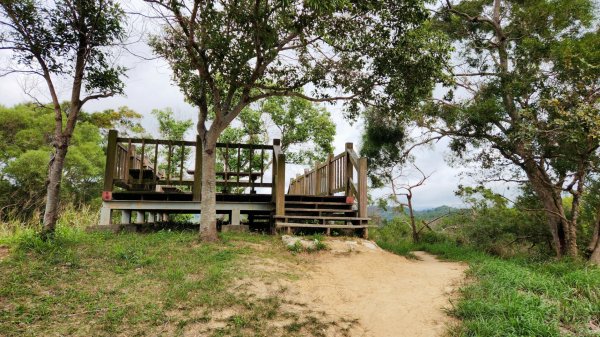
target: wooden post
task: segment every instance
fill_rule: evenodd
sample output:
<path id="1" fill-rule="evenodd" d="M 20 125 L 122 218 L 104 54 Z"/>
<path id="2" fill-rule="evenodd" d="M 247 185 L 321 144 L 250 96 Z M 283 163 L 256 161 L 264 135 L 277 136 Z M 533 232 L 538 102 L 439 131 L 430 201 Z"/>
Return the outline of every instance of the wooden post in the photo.
<path id="1" fill-rule="evenodd" d="M 121 213 L 121 224 L 130 224 L 131 222 L 131 211 L 129 210 L 122 210 Z"/>
<path id="2" fill-rule="evenodd" d="M 330 153 L 328 156 L 327 163 L 328 166 L 327 171 L 327 186 L 328 184 L 327 191 L 327 195 L 333 195 L 334 175 L 333 154 Z"/>
<path id="3" fill-rule="evenodd" d="M 133 165 L 134 164 L 132 155 L 135 151 L 134 150 L 134 146 L 131 142 L 130 138 L 128 141 L 126 157 L 124 168 L 124 172 L 122 174 L 125 181 L 125 184 L 129 184 L 129 172 L 131 168 L 134 168 Z"/>
<path id="4" fill-rule="evenodd" d="M 315 166 L 315 175 L 316 179 L 315 186 L 315 195 L 320 195 L 321 189 L 321 176 L 319 168 L 320 163 L 318 161 Z"/>
<path id="5" fill-rule="evenodd" d="M 105 174 L 103 191 L 112 192 L 113 184 L 115 169 L 116 157 L 117 141 L 118 134 L 116 130 L 109 130 L 108 136 L 107 151 L 107 156 L 105 168 Z"/>
<path id="6" fill-rule="evenodd" d="M 305 168 L 304 170 L 303 183 L 304 181 L 303 188 L 303 195 L 309 195 L 310 193 L 310 181 L 309 176 L 308 174 L 309 170 Z"/>
<path id="7" fill-rule="evenodd" d="M 198 134 L 196 137 L 195 158 L 195 167 L 194 171 L 192 191 L 193 197 L 193 201 L 201 202 L 201 188 L 202 166 L 202 143 L 201 138 Z"/>
<path id="8" fill-rule="evenodd" d="M 353 143 L 346 143 L 345 146 L 346 150 L 345 157 L 345 165 L 344 180 L 345 192 L 346 196 L 350 196 L 351 192 L 352 194 L 352 189 L 350 185 L 350 180 L 352 179 L 353 181 L 353 165 L 349 154 L 348 151 L 353 150 Z"/>
<path id="9" fill-rule="evenodd" d="M 276 215 L 285 215 L 285 154 L 279 154 L 277 158 L 277 171 L 276 194 Z"/>
<path id="10" fill-rule="evenodd" d="M 367 217 L 367 174 L 367 158 L 359 158 L 358 177 L 358 193 L 359 213 L 359 217 Z"/>
<path id="11" fill-rule="evenodd" d="M 272 202 L 276 202 L 277 201 L 276 197 L 277 191 L 277 158 L 276 158 L 278 151 L 275 150 L 275 148 L 279 148 L 281 143 L 279 139 L 273 139 L 273 148 L 272 169 Z"/>
<path id="12" fill-rule="evenodd" d="M 137 211 L 135 212 L 136 216 L 135 223 L 138 224 L 143 224 L 145 220 L 145 213 L 142 211 Z"/>

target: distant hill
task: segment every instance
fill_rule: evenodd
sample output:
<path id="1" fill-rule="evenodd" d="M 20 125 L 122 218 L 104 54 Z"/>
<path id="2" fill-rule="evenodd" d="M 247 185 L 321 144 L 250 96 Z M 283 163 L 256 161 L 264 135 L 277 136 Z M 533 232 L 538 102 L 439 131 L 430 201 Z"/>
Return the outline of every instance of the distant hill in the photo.
<path id="1" fill-rule="evenodd" d="M 425 220 L 431 220 L 448 213 L 460 211 L 462 209 L 444 205 L 434 208 L 414 211 L 415 217 Z M 389 220 L 397 216 L 408 216 L 408 211 L 406 208 L 404 214 L 395 212 L 389 209 L 386 211 L 376 206 L 369 206 L 368 212 L 371 217 L 378 215 L 383 219 Z"/>
<path id="2" fill-rule="evenodd" d="M 435 208 L 417 211 L 415 211 L 415 216 L 420 218 L 424 220 L 431 220 L 448 213 L 456 212 L 462 210 L 459 208 L 457 208 L 449 206 L 444 205 Z"/>

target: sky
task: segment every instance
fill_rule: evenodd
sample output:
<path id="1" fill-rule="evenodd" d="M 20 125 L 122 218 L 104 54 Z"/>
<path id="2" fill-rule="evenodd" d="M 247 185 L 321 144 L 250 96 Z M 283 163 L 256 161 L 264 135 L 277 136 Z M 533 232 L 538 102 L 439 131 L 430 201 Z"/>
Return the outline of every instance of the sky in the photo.
<path id="1" fill-rule="evenodd" d="M 151 110 L 171 107 L 175 118 L 197 120 L 196 109 L 185 102 L 182 94 L 179 89 L 171 80 L 171 70 L 165 61 L 154 57 L 151 50 L 142 40 L 127 47 L 131 52 L 122 51 L 117 62 L 127 68 L 127 76 L 124 80 L 125 86 L 125 95 L 88 102 L 83 110 L 96 111 L 124 106 L 128 106 L 144 116 L 142 124 L 151 134 L 156 134 L 157 126 L 151 114 Z M 464 168 L 448 166 L 446 159 L 450 154 L 447 141 L 443 140 L 433 146 L 420 148 L 415 152 L 416 164 L 427 174 L 432 174 L 423 185 L 414 191 L 413 203 L 416 209 L 427 209 L 444 205 L 459 207 L 463 205 L 462 201 L 453 194 L 459 184 L 469 185 L 474 183 L 472 179 L 463 176 Z M 0 105 L 8 106 L 32 100 L 31 95 L 41 102 L 50 101 L 44 84 L 38 79 L 21 75 L 0 76 Z M 350 124 L 343 116 L 342 104 L 324 105 L 331 113 L 337 128 L 334 144 L 335 154 L 343 152 L 345 142 L 353 142 L 356 149 L 360 149 L 361 122 Z M 303 171 L 303 167 L 290 165 L 287 170 L 290 178 Z M 386 190 L 371 190 L 373 197 L 381 197 L 390 192 Z M 67 98 L 68 91 L 66 86 L 61 86 L 58 93 L 63 99 Z M 144 24 L 138 24 L 137 28 L 144 37 L 144 32 L 149 30 Z M 0 55 L 0 63 L 8 62 L 7 54 Z M 419 180 L 418 176 L 408 176 L 409 181 Z M 186 138 L 193 139 L 194 135 L 191 130 Z M 137 56 L 143 56 L 150 59 L 143 59 Z M 500 191 L 505 189 L 500 187 Z"/>

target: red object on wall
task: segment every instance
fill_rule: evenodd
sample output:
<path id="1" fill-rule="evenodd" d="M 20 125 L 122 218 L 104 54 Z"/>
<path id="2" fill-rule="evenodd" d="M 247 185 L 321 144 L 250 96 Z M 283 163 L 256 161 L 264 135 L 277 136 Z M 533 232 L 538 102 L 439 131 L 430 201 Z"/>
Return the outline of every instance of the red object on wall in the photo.
<path id="1" fill-rule="evenodd" d="M 103 191 L 102 194 L 102 200 L 104 201 L 108 201 L 112 200 L 112 192 L 110 191 Z"/>
<path id="2" fill-rule="evenodd" d="M 351 204 L 353 204 L 355 199 L 353 199 L 355 198 L 351 196 L 347 196 L 346 199 L 346 203 Z"/>

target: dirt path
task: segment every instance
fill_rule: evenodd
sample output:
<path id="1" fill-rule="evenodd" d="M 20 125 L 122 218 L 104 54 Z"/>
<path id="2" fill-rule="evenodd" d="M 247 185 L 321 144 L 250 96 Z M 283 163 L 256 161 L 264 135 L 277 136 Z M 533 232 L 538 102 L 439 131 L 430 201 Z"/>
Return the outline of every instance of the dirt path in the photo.
<path id="1" fill-rule="evenodd" d="M 452 319 L 445 314 L 444 309 L 450 305 L 449 299 L 464 277 L 465 266 L 459 263 L 443 262 L 424 252 L 415 252 L 420 260 L 411 260 L 382 250 L 366 241 L 335 241 L 330 243 L 332 251 L 312 256 L 314 268 L 310 268 L 306 275 L 294 283 L 295 296 L 303 302 L 309 303 L 312 308 L 326 312 L 329 316 L 348 319 L 357 319 L 358 323 L 350 331 L 350 336 L 397 337 L 442 336 Z"/>

